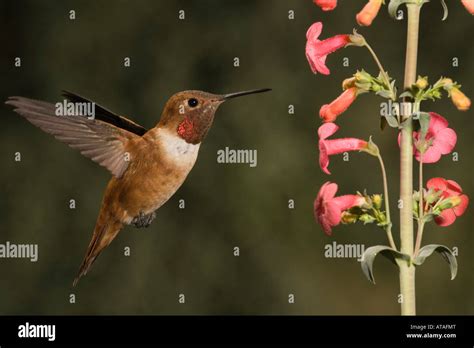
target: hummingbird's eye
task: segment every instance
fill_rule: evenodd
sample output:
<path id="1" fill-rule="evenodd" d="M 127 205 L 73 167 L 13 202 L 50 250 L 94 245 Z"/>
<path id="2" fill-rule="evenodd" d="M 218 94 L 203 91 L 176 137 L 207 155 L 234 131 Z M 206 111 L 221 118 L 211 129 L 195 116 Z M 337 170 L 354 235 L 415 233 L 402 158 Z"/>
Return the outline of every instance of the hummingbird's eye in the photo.
<path id="1" fill-rule="evenodd" d="M 190 98 L 188 101 L 188 104 L 189 106 L 194 108 L 195 107 L 198 105 L 198 100 L 194 98 Z"/>

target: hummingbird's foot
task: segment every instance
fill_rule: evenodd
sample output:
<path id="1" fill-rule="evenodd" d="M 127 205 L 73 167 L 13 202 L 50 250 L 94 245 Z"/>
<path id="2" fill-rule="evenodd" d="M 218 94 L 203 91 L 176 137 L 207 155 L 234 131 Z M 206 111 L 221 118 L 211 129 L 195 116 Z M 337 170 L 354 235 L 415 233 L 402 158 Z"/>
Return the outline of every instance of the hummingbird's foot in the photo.
<path id="1" fill-rule="evenodd" d="M 156 216 L 155 212 L 153 212 L 149 214 L 144 214 L 142 211 L 138 216 L 134 217 L 131 223 L 132 224 L 136 227 L 138 228 L 149 227 L 152 222 L 155 218 Z"/>

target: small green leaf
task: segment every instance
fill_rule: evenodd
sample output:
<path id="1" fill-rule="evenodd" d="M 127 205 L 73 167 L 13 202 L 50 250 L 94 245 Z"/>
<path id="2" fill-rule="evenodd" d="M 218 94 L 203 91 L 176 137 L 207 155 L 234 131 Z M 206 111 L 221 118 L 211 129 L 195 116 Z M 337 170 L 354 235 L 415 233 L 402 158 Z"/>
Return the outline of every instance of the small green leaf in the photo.
<path id="1" fill-rule="evenodd" d="M 430 119 L 431 118 L 430 114 L 425 112 L 421 112 L 419 115 L 420 130 L 421 134 L 421 139 L 425 139 L 429 127 Z"/>
<path id="2" fill-rule="evenodd" d="M 397 264 L 395 259 L 400 259 L 410 261 L 410 256 L 399 252 L 395 250 L 388 246 L 378 245 L 366 249 L 362 257 L 361 266 L 363 272 L 369 281 L 375 284 L 375 280 L 373 272 L 373 263 L 376 257 L 379 253 L 389 259 L 392 263 Z"/>
<path id="3" fill-rule="evenodd" d="M 396 85 L 395 87 L 396 80 L 392 80 L 391 85 L 392 90 L 395 95 L 395 96 L 392 97 L 396 98 L 397 90 Z"/>
<path id="4" fill-rule="evenodd" d="M 403 98 L 407 97 L 409 98 L 413 98 L 413 95 L 411 91 L 406 91 L 402 93 L 399 97 L 399 98 Z"/>
<path id="5" fill-rule="evenodd" d="M 378 95 L 384 98 L 388 99 L 392 99 L 392 95 L 391 91 L 385 90 L 378 90 L 377 92 L 376 90 L 376 95 Z M 375 89 L 374 90 L 375 92 Z"/>
<path id="6" fill-rule="evenodd" d="M 398 121 L 396 117 L 392 115 L 385 115 L 384 117 L 389 125 L 390 127 L 397 128 L 399 127 Z"/>
<path id="7" fill-rule="evenodd" d="M 425 223 L 430 222 L 434 219 L 434 214 L 432 213 L 425 213 L 423 216 L 423 220 Z"/>
<path id="8" fill-rule="evenodd" d="M 391 0 L 388 6 L 388 11 L 390 16 L 393 18 L 398 20 L 399 19 L 397 15 L 397 13 L 398 7 L 404 3 L 406 3 L 406 0 Z"/>
<path id="9" fill-rule="evenodd" d="M 451 273 L 451 281 L 456 277 L 458 267 L 456 258 L 452 252 L 448 247 L 442 245 L 432 244 L 425 246 L 419 250 L 418 255 L 413 261 L 414 264 L 418 266 L 424 263 L 425 260 L 435 251 L 441 255 L 446 261 L 449 264 Z"/>
<path id="10" fill-rule="evenodd" d="M 359 221 L 363 222 L 364 225 L 371 223 L 372 223 L 376 220 L 375 217 L 372 216 L 368 214 L 364 214 L 359 217 Z"/>
<path id="11" fill-rule="evenodd" d="M 362 90 L 367 92 L 370 91 L 371 87 L 371 83 L 367 82 L 356 82 L 355 84 L 358 89 Z"/>
<path id="12" fill-rule="evenodd" d="M 447 19 L 448 15 L 448 8 L 445 2 L 445 0 L 441 0 L 441 5 L 442 3 L 444 13 L 443 16 L 442 21 L 445 21 Z"/>

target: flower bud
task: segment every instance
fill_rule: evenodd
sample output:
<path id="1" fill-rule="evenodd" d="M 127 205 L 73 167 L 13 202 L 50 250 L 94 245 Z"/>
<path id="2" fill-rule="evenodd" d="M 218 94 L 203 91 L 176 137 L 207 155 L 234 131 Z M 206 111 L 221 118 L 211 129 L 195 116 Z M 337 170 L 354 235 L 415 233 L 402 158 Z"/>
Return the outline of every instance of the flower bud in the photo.
<path id="1" fill-rule="evenodd" d="M 358 71 L 354 74 L 355 80 L 356 78 L 357 83 L 363 83 L 361 84 L 369 83 L 371 84 L 373 80 L 373 79 L 372 75 L 371 75 L 364 70 L 360 71 Z"/>
<path id="2" fill-rule="evenodd" d="M 359 217 L 358 215 L 351 213 L 347 211 L 344 211 L 341 216 L 341 223 L 345 224 L 349 224 L 356 223 Z"/>
<path id="3" fill-rule="evenodd" d="M 413 207 L 413 212 L 414 216 L 418 218 L 419 216 L 419 203 L 417 199 L 413 199 L 412 202 L 413 206 L 412 209 Z"/>
<path id="4" fill-rule="evenodd" d="M 450 92 L 452 101 L 458 110 L 462 111 L 466 111 L 470 108 L 471 104 L 471 102 L 469 98 L 458 88 L 457 87 L 453 87 Z"/>
<path id="5" fill-rule="evenodd" d="M 332 11 L 337 5 L 337 0 L 313 0 L 314 3 L 318 6 L 324 11 Z"/>
<path id="6" fill-rule="evenodd" d="M 352 78 L 348 78 L 343 81 L 342 86 L 343 90 L 346 90 L 350 88 L 355 87 L 356 79 L 355 77 L 350 77 Z"/>
<path id="7" fill-rule="evenodd" d="M 377 15 L 380 9 L 382 4 L 382 0 L 369 0 L 369 1 L 359 13 L 357 14 L 356 19 L 359 25 L 362 26 L 370 26 Z"/>
<path id="8" fill-rule="evenodd" d="M 351 104 L 355 101 L 357 97 L 358 91 L 357 87 L 353 87 L 346 90 L 337 98 L 329 104 L 323 105 L 320 109 L 320 116 L 324 122 L 332 122 L 336 120 L 338 116 L 347 110 Z"/>
<path id="9" fill-rule="evenodd" d="M 374 206 L 376 209 L 380 209 L 382 204 L 382 195 L 378 194 L 374 194 L 372 197 L 372 201 Z"/>
<path id="10" fill-rule="evenodd" d="M 373 223 L 376 219 L 372 216 L 368 214 L 362 214 L 359 218 L 359 220 L 365 224 L 369 223 Z"/>
<path id="11" fill-rule="evenodd" d="M 427 77 L 423 77 L 419 76 L 415 84 L 418 89 L 423 90 L 428 87 L 429 84 L 428 81 Z"/>
<path id="12" fill-rule="evenodd" d="M 453 83 L 452 79 L 448 78 L 444 78 L 438 83 L 440 83 L 442 87 L 448 90 L 453 86 L 454 82 Z"/>
<path id="13" fill-rule="evenodd" d="M 354 29 L 353 32 L 353 34 L 349 35 L 349 39 L 352 44 L 356 46 L 362 47 L 366 45 L 367 43 L 364 37 L 360 34 Z"/>

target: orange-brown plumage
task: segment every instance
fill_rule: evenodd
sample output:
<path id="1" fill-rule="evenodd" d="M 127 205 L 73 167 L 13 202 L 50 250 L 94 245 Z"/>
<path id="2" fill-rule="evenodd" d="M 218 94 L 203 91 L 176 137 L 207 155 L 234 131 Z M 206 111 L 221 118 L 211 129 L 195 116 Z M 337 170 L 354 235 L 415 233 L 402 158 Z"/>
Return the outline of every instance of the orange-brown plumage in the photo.
<path id="1" fill-rule="evenodd" d="M 74 287 L 80 278 L 87 273 L 102 250 L 108 246 L 124 226 L 132 224 L 138 227 L 148 227 L 154 217 L 154 212 L 164 204 L 180 187 L 193 167 L 197 158 L 200 145 L 210 129 L 218 106 L 227 99 L 243 95 L 268 91 L 266 89 L 223 95 L 217 95 L 199 91 L 186 91 L 175 94 L 167 101 L 158 124 L 148 131 L 139 125 L 100 106 L 96 106 L 97 114 L 94 120 L 79 115 L 71 116 L 57 116 L 54 104 L 21 97 L 10 97 L 6 103 L 15 107 L 15 111 L 46 132 L 52 134 L 59 140 L 80 151 L 84 155 L 108 169 L 113 175 L 106 188 L 92 237 L 77 276 L 74 281 Z M 80 96 L 68 92 L 64 94 L 72 103 L 91 102 Z"/>

